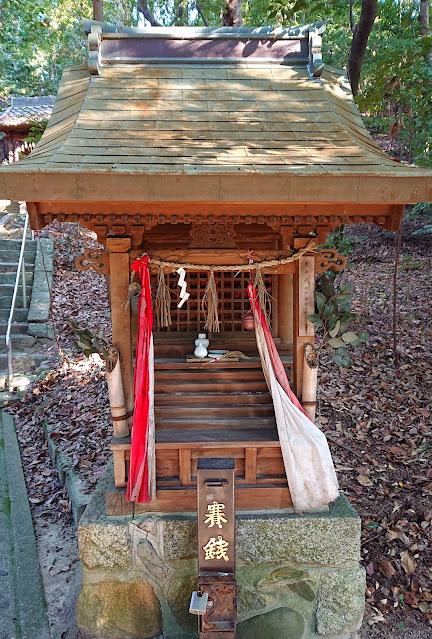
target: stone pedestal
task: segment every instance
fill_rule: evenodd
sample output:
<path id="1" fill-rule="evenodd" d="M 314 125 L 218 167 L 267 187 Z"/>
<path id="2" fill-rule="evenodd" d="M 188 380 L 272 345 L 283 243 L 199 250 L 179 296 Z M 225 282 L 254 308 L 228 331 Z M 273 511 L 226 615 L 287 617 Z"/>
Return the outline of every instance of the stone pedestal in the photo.
<path id="1" fill-rule="evenodd" d="M 291 511 L 240 512 L 236 517 L 238 605 L 237 639 L 355 639 L 362 619 L 364 607 L 365 574 L 360 565 L 360 519 L 343 495 L 330 506 L 328 512 L 300 516 Z M 191 592 L 196 588 L 197 572 L 196 514 L 148 514 L 135 517 L 106 517 L 104 494 L 113 476 L 109 468 L 79 523 L 79 543 L 83 574 L 83 584 L 78 603 L 77 618 L 82 637 L 86 639 L 192 639 L 196 636 L 197 619 L 188 612 Z"/>

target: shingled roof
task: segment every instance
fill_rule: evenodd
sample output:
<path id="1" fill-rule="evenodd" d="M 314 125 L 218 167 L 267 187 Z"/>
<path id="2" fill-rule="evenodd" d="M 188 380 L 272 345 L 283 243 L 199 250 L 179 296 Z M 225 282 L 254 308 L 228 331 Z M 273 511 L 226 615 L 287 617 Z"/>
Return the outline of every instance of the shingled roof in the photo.
<path id="1" fill-rule="evenodd" d="M 10 97 L 11 105 L 0 112 L 0 131 L 14 130 L 18 128 L 22 128 L 34 122 L 40 122 L 44 120 L 48 120 L 52 112 L 54 100 L 51 96 L 37 96 L 35 97 Z"/>
<path id="2" fill-rule="evenodd" d="M 219 201 L 223 200 L 309 202 L 383 202 L 406 203 L 432 199 L 432 171 L 397 163 L 377 146 L 367 131 L 357 110 L 344 72 L 322 65 L 319 50 L 321 25 L 277 32 L 266 29 L 172 29 L 154 28 L 132 33 L 113 33 L 94 24 L 89 37 L 89 63 L 65 69 L 48 127 L 33 153 L 18 164 L 0 171 L 0 195 L 19 200 L 31 193 L 33 199 L 118 201 L 185 200 Z"/>

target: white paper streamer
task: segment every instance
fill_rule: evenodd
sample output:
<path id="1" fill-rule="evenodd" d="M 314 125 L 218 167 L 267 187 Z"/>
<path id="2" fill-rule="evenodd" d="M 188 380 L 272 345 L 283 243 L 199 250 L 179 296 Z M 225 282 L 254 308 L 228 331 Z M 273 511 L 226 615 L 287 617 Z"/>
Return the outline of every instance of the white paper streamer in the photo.
<path id="1" fill-rule="evenodd" d="M 177 304 L 180 309 L 190 296 L 190 293 L 186 292 L 187 284 L 185 277 L 186 273 L 185 268 L 181 267 L 176 270 L 179 275 L 178 285 L 181 289 L 179 295 L 181 301 Z"/>

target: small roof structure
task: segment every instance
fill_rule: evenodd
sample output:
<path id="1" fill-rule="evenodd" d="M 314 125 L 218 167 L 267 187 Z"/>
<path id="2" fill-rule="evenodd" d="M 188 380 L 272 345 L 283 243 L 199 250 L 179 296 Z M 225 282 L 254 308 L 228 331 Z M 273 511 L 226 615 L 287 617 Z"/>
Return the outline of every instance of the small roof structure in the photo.
<path id="1" fill-rule="evenodd" d="M 0 131 L 7 132 L 28 128 L 29 124 L 33 122 L 39 122 L 50 119 L 54 103 L 53 97 L 49 96 L 23 97 L 19 97 L 11 96 L 10 100 L 11 104 L 0 112 Z"/>
<path id="2" fill-rule="evenodd" d="M 432 171 L 396 162 L 379 148 L 365 128 L 343 71 L 323 65 L 320 52 L 322 23 L 294 29 L 202 28 L 153 28 L 117 33 L 115 27 L 87 21 L 89 31 L 89 63 L 70 67 L 64 71 L 51 118 L 44 135 L 30 156 L 15 165 L 0 170 L 0 196 L 37 202 L 52 201 L 71 202 L 147 203 L 140 211 L 163 212 L 169 202 L 188 203 L 189 212 L 211 206 L 222 209 L 231 203 L 247 203 L 250 214 L 277 213 L 311 215 L 316 212 L 358 216 L 357 221 L 374 221 L 391 230 L 398 228 L 403 204 L 432 200 Z"/>

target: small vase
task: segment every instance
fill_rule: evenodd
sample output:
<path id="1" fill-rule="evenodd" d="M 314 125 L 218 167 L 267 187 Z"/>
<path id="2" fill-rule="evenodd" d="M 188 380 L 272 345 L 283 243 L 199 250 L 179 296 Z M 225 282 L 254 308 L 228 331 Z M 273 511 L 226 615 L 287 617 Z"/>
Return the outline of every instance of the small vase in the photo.
<path id="1" fill-rule="evenodd" d="M 195 345 L 196 347 L 194 352 L 194 356 L 197 358 L 201 359 L 206 357 L 207 355 L 207 348 L 209 345 L 209 341 L 206 336 L 206 334 L 198 334 L 198 338 L 195 341 Z"/>

